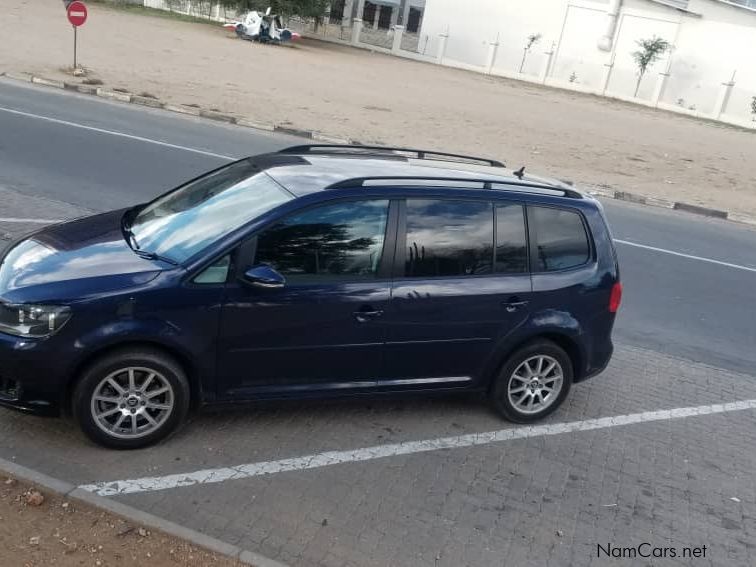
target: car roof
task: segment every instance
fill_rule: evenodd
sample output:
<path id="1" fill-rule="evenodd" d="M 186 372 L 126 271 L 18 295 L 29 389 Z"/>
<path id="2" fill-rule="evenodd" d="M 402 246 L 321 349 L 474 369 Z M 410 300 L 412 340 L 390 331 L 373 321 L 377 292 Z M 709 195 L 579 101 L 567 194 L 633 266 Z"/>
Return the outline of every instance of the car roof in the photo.
<path id="1" fill-rule="evenodd" d="M 329 152 L 307 152 L 307 145 L 276 153 L 260 155 L 250 159 L 281 185 L 298 197 L 330 189 L 353 187 L 358 187 L 364 184 L 403 186 L 417 186 L 483 189 L 543 193 L 575 199 L 585 197 L 567 182 L 535 176 L 507 168 L 493 161 L 463 156 L 451 156 L 448 160 L 445 154 L 439 154 L 437 158 L 404 155 L 387 148 L 385 152 L 356 151 L 351 153 L 337 151 Z M 348 149 L 360 149 L 354 146 L 343 146 Z"/>

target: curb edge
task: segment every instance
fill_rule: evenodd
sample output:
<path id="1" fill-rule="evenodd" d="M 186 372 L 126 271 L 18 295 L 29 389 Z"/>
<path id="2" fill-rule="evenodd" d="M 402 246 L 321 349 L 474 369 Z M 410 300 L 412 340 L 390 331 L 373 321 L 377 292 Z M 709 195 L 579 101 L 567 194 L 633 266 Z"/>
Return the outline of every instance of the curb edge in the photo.
<path id="1" fill-rule="evenodd" d="M 26 73 L 5 71 L 0 75 L 11 79 L 59 89 L 66 89 L 121 102 L 161 109 L 170 112 L 187 115 L 257 130 L 296 136 L 325 143 L 342 144 L 359 144 L 356 140 L 332 136 L 311 130 L 300 129 L 289 125 L 264 123 L 227 113 L 164 102 L 159 99 L 148 98 L 103 89 L 79 88 L 88 86 L 67 84 L 62 81 L 47 79 Z M 681 202 L 624 191 L 616 190 L 603 186 L 584 185 L 585 190 L 593 196 L 613 199 L 647 206 L 677 210 L 691 214 L 733 222 L 752 226 L 756 226 L 756 217 L 731 211 L 727 211 Z"/>
<path id="2" fill-rule="evenodd" d="M 595 197 L 605 198 L 633 203 L 651 207 L 675 210 L 695 215 L 744 224 L 756 226 L 756 217 L 744 214 L 680 202 L 672 201 L 661 198 L 648 196 L 625 191 L 616 190 L 602 186 L 583 185 L 584 191 Z"/>
<path id="3" fill-rule="evenodd" d="M 109 499 L 83 490 L 68 482 L 60 480 L 19 464 L 0 458 L 0 470 L 27 483 L 35 485 L 64 498 L 69 498 L 122 517 L 133 523 L 140 524 L 186 541 L 191 544 L 211 552 L 218 553 L 247 565 L 258 567 L 288 567 L 287 565 L 263 556 L 259 554 L 222 541 L 181 525 L 140 510 L 122 502 Z"/>

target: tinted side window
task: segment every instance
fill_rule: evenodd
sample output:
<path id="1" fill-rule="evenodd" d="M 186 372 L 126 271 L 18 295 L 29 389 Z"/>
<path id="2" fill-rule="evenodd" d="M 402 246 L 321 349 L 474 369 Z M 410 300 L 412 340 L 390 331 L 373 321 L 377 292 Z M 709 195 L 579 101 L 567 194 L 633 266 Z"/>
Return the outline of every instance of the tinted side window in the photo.
<path id="1" fill-rule="evenodd" d="M 495 269 L 496 273 L 508 273 L 512 274 L 528 272 L 526 227 L 524 220 L 524 211 L 521 205 L 508 204 L 496 206 L 496 248 Z"/>
<path id="2" fill-rule="evenodd" d="M 590 258 L 590 247 L 584 225 L 579 214 L 575 212 L 561 209 L 541 207 L 529 207 L 529 217 L 535 228 L 537 253 L 534 259 L 533 271 L 555 271 L 575 267 L 586 263 Z"/>
<path id="3" fill-rule="evenodd" d="M 407 223 L 405 277 L 443 277 L 488 274 L 492 273 L 493 253 L 493 223 L 492 204 L 485 202 L 442 200 L 415 200 L 411 199 L 407 201 L 406 225 Z"/>
<path id="4" fill-rule="evenodd" d="M 262 233 L 258 238 L 256 264 L 269 264 L 289 279 L 374 277 L 378 269 L 383 249 L 389 205 L 389 200 L 348 202 L 323 206 L 290 216 Z"/>

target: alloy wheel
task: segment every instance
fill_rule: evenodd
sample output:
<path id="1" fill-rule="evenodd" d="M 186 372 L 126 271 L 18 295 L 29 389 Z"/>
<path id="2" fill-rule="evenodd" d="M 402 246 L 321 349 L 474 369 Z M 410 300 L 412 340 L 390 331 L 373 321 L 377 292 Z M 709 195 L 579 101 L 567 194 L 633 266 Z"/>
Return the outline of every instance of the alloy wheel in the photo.
<path id="1" fill-rule="evenodd" d="M 161 373 L 149 368 L 139 367 L 126 367 L 111 373 L 100 381 L 94 390 L 91 400 L 91 415 L 96 425 L 108 435 L 120 439 L 136 439 L 152 433 L 161 427 L 174 411 L 175 399 L 173 388 L 170 383 Z"/>
<path id="2" fill-rule="evenodd" d="M 507 388 L 508 400 L 515 410 L 523 414 L 536 414 L 543 411 L 554 403 L 558 399 L 564 383 L 564 372 L 559 362 L 553 357 L 546 355 L 536 355 L 527 359 L 517 366 L 509 380 Z"/>

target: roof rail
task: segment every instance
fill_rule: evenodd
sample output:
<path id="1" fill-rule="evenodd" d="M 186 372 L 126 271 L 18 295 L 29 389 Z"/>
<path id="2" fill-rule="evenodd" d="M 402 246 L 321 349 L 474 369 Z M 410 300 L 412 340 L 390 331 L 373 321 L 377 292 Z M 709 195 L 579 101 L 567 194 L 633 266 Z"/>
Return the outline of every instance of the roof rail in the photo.
<path id="1" fill-rule="evenodd" d="M 380 146 L 326 144 L 308 144 L 290 147 L 279 151 L 278 153 L 293 154 L 310 153 L 333 154 L 349 154 L 356 155 L 385 152 L 399 155 L 404 154 L 413 154 L 418 159 L 427 159 L 432 160 L 436 157 L 441 158 L 437 161 L 477 162 L 494 167 L 505 167 L 504 163 L 497 160 L 473 156 L 426 150 Z"/>
<path id="2" fill-rule="evenodd" d="M 352 178 L 340 181 L 329 186 L 325 189 L 338 189 L 365 186 L 365 182 L 376 181 L 394 181 L 398 184 L 403 181 L 421 181 L 426 182 L 427 186 L 433 186 L 433 182 L 476 183 L 482 184 L 482 189 L 497 189 L 496 185 L 514 191 L 528 192 L 528 190 L 535 192 L 547 191 L 561 193 L 564 197 L 575 198 L 584 198 L 580 192 L 565 187 L 522 181 L 515 179 L 507 180 L 465 177 L 441 177 L 419 176 L 370 176 Z"/>

